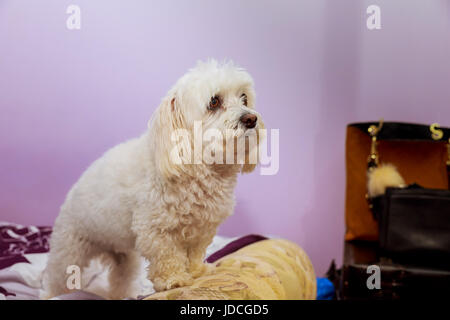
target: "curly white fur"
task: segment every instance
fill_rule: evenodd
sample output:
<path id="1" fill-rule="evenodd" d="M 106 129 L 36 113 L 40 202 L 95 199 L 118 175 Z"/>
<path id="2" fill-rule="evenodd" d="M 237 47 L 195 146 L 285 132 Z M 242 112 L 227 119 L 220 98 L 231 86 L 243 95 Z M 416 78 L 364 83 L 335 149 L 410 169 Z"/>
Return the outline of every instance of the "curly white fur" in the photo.
<path id="1" fill-rule="evenodd" d="M 223 132 L 227 129 L 243 129 L 239 119 L 243 114 L 252 113 L 258 116 L 256 129 L 263 128 L 260 115 L 254 111 L 254 99 L 253 82 L 249 74 L 231 63 L 220 64 L 212 60 L 198 65 L 178 81 L 163 100 L 149 123 L 149 129 L 141 136 L 116 146 L 108 151 L 88 168 L 69 192 L 55 223 L 44 283 L 46 298 L 66 292 L 67 266 L 76 264 L 81 268 L 86 267 L 92 258 L 101 257 L 112 266 L 109 277 L 111 298 L 120 298 L 133 295 L 133 279 L 137 276 L 140 255 L 150 261 L 148 276 L 157 291 L 190 284 L 193 277 L 199 276 L 205 269 L 203 261 L 206 248 L 210 243 L 219 224 L 234 211 L 234 189 L 239 171 L 248 172 L 254 170 L 255 164 L 187 164 L 177 165 L 172 162 L 169 155 L 174 145 L 171 139 L 171 133 L 180 127 L 192 133 L 194 121 L 201 121 L 204 129 L 215 128 Z M 219 95 L 222 101 L 220 110 L 211 111 L 207 108 L 210 98 Z M 247 94 L 247 107 L 241 96 Z"/>

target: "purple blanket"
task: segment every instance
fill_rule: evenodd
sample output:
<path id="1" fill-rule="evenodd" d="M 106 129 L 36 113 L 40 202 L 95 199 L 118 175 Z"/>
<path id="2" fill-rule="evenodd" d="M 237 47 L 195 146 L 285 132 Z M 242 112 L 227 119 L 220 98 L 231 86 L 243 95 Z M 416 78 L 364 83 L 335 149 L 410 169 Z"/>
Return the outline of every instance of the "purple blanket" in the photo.
<path id="1" fill-rule="evenodd" d="M 6 268 L 18 262 L 28 262 L 24 255 L 28 253 L 43 253 L 49 251 L 49 238 L 52 231 L 52 227 L 39 227 L 31 226 L 27 227 L 16 224 L 0 222 L 0 269 Z"/>

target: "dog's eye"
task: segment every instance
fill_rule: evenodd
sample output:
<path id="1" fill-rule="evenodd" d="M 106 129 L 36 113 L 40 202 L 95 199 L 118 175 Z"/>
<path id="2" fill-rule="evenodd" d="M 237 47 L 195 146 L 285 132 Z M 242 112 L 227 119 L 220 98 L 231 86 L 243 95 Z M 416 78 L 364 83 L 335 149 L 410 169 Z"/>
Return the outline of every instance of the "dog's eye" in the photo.
<path id="1" fill-rule="evenodd" d="M 241 96 L 242 101 L 243 99 L 243 103 L 246 107 L 247 105 L 247 96 L 244 92 Z"/>
<path id="2" fill-rule="evenodd" d="M 219 97 L 217 96 L 213 96 L 215 97 L 212 97 L 210 101 L 208 109 L 209 108 L 210 110 L 214 110 L 220 107 L 221 106 L 221 102 Z"/>

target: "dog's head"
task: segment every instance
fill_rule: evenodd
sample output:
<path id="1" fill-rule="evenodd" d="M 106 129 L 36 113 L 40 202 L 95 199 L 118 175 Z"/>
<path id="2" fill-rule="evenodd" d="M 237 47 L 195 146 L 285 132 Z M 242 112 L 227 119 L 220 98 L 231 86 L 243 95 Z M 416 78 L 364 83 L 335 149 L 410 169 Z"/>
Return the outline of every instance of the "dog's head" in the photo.
<path id="1" fill-rule="evenodd" d="M 235 66 L 232 62 L 220 63 L 212 59 L 206 62 L 199 62 L 196 67 L 183 76 L 168 93 L 155 113 L 150 124 L 151 134 L 155 148 L 156 161 L 163 174 L 167 176 L 178 175 L 185 164 L 207 164 L 212 165 L 223 164 L 242 165 L 242 172 L 250 172 L 256 167 L 258 147 L 264 127 L 260 114 L 254 110 L 255 95 L 251 76 L 243 69 Z"/>

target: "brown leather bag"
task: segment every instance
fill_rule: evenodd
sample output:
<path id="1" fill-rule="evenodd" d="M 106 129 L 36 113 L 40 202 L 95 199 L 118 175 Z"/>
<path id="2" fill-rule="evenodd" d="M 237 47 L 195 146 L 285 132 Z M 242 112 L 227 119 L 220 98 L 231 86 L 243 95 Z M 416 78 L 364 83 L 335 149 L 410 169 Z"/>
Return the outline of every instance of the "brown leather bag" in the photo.
<path id="1" fill-rule="evenodd" d="M 381 156 L 380 163 L 392 163 L 398 170 L 407 184 L 417 183 L 425 188 L 448 189 L 449 185 L 450 151 L 450 129 L 442 128 L 435 124 L 430 126 L 414 124 L 391 122 L 385 122 L 375 137 L 377 150 Z M 370 130 L 380 125 L 375 122 L 349 124 L 347 128 L 346 149 L 346 240 L 365 240 L 374 241 L 378 240 L 378 225 L 370 209 L 366 199 L 368 158 L 374 150 Z"/>

